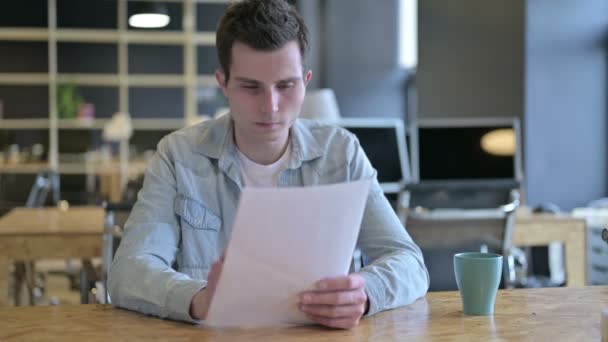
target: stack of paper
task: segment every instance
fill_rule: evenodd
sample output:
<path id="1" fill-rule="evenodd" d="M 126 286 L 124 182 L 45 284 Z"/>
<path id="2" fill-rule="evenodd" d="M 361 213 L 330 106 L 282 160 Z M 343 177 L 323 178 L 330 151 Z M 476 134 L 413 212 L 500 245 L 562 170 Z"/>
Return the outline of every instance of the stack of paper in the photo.
<path id="1" fill-rule="evenodd" d="M 244 326 L 277 325 L 311 323 L 298 308 L 299 293 L 312 288 L 315 282 L 326 277 L 344 276 L 348 272 L 362 219 L 370 184 L 369 180 L 348 183 L 310 187 L 288 188 L 246 188 L 242 193 L 222 272 L 205 323 L 214 326 Z"/>

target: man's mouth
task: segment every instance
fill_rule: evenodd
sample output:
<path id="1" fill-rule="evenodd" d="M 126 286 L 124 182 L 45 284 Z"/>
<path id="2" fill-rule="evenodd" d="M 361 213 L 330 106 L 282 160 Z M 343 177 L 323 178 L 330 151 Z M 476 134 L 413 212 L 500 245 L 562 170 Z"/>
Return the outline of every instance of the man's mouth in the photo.
<path id="1" fill-rule="evenodd" d="M 262 127 L 270 128 L 275 127 L 281 124 L 279 123 L 281 122 L 256 122 L 256 125 Z"/>

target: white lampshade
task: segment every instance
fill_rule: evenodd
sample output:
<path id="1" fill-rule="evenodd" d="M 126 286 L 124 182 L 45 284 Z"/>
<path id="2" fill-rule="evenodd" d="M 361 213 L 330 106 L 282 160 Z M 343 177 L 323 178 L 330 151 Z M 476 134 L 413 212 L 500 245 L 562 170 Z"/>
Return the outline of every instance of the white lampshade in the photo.
<path id="1" fill-rule="evenodd" d="M 121 112 L 116 112 L 112 117 L 104 126 L 102 134 L 104 140 L 109 141 L 117 142 L 129 140 L 131 136 L 133 131 L 131 118 L 129 114 Z"/>
<path id="2" fill-rule="evenodd" d="M 339 120 L 341 116 L 333 89 L 326 88 L 324 89 L 318 89 L 307 91 L 300 113 L 300 117 L 310 119 L 334 122 Z"/>

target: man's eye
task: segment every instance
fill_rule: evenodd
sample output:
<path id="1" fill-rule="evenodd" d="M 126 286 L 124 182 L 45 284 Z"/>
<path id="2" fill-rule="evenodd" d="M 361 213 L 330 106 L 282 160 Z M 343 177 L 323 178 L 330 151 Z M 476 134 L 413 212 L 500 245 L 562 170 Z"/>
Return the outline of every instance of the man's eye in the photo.
<path id="1" fill-rule="evenodd" d="M 292 88 L 295 84 L 294 82 L 286 82 L 288 83 L 283 83 L 279 84 L 279 88 L 282 89 Z"/>
<path id="2" fill-rule="evenodd" d="M 259 87 L 255 85 L 243 85 L 242 87 L 246 89 L 256 89 Z"/>

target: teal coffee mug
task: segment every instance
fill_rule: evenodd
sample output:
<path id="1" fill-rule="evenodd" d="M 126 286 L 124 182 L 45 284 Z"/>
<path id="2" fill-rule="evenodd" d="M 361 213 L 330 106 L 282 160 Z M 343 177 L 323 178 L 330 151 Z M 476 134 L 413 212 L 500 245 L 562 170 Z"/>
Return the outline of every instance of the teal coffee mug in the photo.
<path id="1" fill-rule="evenodd" d="M 468 315 L 493 315 L 495 299 L 502 274 L 503 266 L 503 258 L 500 254 L 486 253 L 476 253 L 459 253 L 454 256 L 454 266 L 455 276 L 460 293 L 463 307 L 463 312 Z"/>

